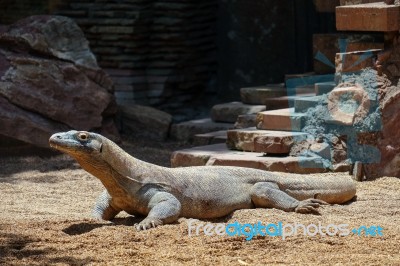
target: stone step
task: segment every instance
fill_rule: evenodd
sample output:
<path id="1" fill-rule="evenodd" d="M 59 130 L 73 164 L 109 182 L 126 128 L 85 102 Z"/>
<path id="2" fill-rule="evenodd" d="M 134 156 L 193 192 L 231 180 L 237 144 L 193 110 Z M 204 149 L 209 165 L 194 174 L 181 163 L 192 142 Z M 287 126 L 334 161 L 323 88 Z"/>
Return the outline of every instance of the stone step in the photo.
<path id="1" fill-rule="evenodd" d="M 271 154 L 289 154 L 291 147 L 297 142 L 303 141 L 309 136 L 307 133 L 299 132 L 276 131 L 270 130 L 259 130 L 254 127 L 250 128 L 242 129 L 227 130 L 227 139 L 226 144 L 229 149 L 244 151 L 255 152 L 261 152 Z"/>
<path id="2" fill-rule="evenodd" d="M 400 20 L 400 7 L 395 5 L 388 5 L 382 1 L 378 3 L 374 3 L 355 5 L 340 6 L 336 8 L 336 27 L 338 31 L 373 31 L 384 32 L 399 31 L 400 27 L 399 18 Z"/>
<path id="3" fill-rule="evenodd" d="M 298 113 L 302 113 L 307 112 L 308 109 L 311 108 L 315 107 L 320 103 L 323 98 L 323 96 L 315 96 L 311 97 L 299 97 L 294 100 L 294 104 L 295 112 Z"/>
<path id="4" fill-rule="evenodd" d="M 366 68 L 374 68 L 378 54 L 383 50 L 379 49 L 373 49 L 371 50 L 361 51 L 345 53 L 337 53 L 335 61 L 336 71 L 337 75 L 339 73 L 358 72 Z"/>
<path id="5" fill-rule="evenodd" d="M 376 34 L 367 33 L 362 34 L 348 33 L 325 33 L 323 34 L 313 34 L 313 46 L 314 70 L 316 74 L 333 74 L 335 71 L 335 57 L 337 53 L 344 52 L 350 52 L 367 50 L 374 49 L 383 49 L 384 45 L 382 35 L 375 33 Z"/>
<path id="6" fill-rule="evenodd" d="M 171 157 L 171 166 L 174 167 L 200 166 L 207 165 L 211 166 L 215 165 L 232 166 L 252 168 L 263 170 L 304 174 L 325 172 L 329 170 L 324 168 L 321 157 L 271 157 L 263 156 L 263 153 L 250 152 L 232 151 L 227 148 L 225 144 L 216 144 L 177 151 L 175 151 Z"/>
<path id="7" fill-rule="evenodd" d="M 315 84 L 315 92 L 317 96 L 329 93 L 330 92 L 336 87 L 336 83 L 334 82 L 320 82 Z"/>
<path id="8" fill-rule="evenodd" d="M 304 125 L 306 114 L 300 113 L 295 113 L 293 108 L 289 108 L 285 109 L 271 110 L 258 113 L 257 118 L 257 129 L 271 130 L 292 131 L 301 131 Z"/>
<path id="9" fill-rule="evenodd" d="M 234 128 L 237 129 L 247 128 L 256 126 L 256 120 L 257 114 L 250 114 L 248 115 L 239 115 L 234 125 Z"/>
<path id="10" fill-rule="evenodd" d="M 223 130 L 233 129 L 233 123 L 220 123 L 214 122 L 209 118 L 200 119 L 196 120 L 188 121 L 172 125 L 170 134 L 172 138 L 177 140 L 184 141 L 193 141 L 195 134 L 200 134 Z"/>
<path id="11" fill-rule="evenodd" d="M 293 74 L 285 76 L 285 82 L 288 93 L 288 96 L 295 96 L 302 93 L 315 93 L 315 84 L 323 82 L 334 82 L 335 78 L 334 74 L 317 75 L 314 73 L 306 73 L 302 74 Z"/>
<path id="12" fill-rule="evenodd" d="M 317 95 L 314 93 L 304 93 L 306 94 L 301 94 L 294 96 L 286 96 L 273 98 L 267 99 L 266 104 L 266 109 L 268 110 L 272 110 L 281 109 L 290 108 L 294 107 L 294 103 L 296 99 L 304 97 L 311 97 Z"/>
<path id="13" fill-rule="evenodd" d="M 202 146 L 206 145 L 222 143 L 226 143 L 227 139 L 227 131 L 225 130 L 219 130 L 221 131 L 217 131 L 201 134 L 196 134 L 194 137 L 193 144 L 196 146 Z"/>
<path id="14" fill-rule="evenodd" d="M 265 104 L 265 100 L 274 97 L 278 97 L 287 95 L 287 90 L 286 92 L 285 84 L 281 83 L 277 84 L 270 84 L 263 86 L 251 87 L 241 88 L 240 90 L 241 98 L 242 102 L 246 104 L 259 105 L 263 105 Z"/>
<path id="15" fill-rule="evenodd" d="M 239 115 L 255 114 L 262 111 L 266 110 L 265 105 L 252 105 L 246 104 L 239 102 L 229 102 L 231 103 L 226 103 L 214 105 L 211 110 L 211 118 L 214 122 L 235 123 Z"/>

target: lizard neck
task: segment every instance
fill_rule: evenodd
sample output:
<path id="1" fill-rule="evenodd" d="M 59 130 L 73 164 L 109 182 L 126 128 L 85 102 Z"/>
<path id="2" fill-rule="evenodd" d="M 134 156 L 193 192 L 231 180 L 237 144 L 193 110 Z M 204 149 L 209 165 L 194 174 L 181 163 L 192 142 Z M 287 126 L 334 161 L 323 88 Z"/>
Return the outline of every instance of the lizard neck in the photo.
<path id="1" fill-rule="evenodd" d="M 105 138 L 104 137 L 103 144 L 101 156 L 104 161 L 115 171 L 124 177 L 129 177 L 134 179 L 138 181 L 144 181 L 145 175 L 152 172 L 163 168 L 163 167 L 151 164 L 140 160 L 130 155 L 113 142 Z"/>

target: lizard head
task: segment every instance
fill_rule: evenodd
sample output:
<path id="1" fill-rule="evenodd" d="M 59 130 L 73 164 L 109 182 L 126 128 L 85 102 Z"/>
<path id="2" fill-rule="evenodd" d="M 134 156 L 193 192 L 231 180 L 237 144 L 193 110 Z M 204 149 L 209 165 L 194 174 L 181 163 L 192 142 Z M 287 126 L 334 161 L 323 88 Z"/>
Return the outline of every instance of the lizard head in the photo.
<path id="1" fill-rule="evenodd" d="M 54 134 L 50 137 L 49 142 L 50 146 L 58 150 L 73 156 L 92 155 L 100 155 L 102 152 L 103 144 L 101 136 L 99 134 L 83 131 L 77 131 L 74 130 L 66 132 L 62 132 Z"/>

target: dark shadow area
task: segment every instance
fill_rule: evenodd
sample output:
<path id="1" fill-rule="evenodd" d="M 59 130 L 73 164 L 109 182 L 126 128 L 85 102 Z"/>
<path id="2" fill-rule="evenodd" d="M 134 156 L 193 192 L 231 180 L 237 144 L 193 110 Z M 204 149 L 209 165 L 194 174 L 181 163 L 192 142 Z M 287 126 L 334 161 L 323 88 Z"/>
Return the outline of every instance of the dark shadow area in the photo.
<path id="1" fill-rule="evenodd" d="M 99 228 L 106 226 L 110 226 L 114 224 L 110 223 L 96 224 L 84 222 L 82 223 L 74 224 L 62 230 L 65 233 L 71 236 L 75 235 L 79 235 L 87 233 L 98 228 Z"/>
<path id="2" fill-rule="evenodd" d="M 88 222 L 84 222 L 76 224 L 74 224 L 62 230 L 65 233 L 71 236 L 76 235 L 80 235 L 91 232 L 92 231 L 98 228 L 104 227 L 107 226 L 115 226 L 119 225 L 128 226 L 133 226 L 138 223 L 142 221 L 145 217 L 140 217 L 130 216 L 128 217 L 120 218 L 116 218 L 109 222 L 97 223 Z"/>

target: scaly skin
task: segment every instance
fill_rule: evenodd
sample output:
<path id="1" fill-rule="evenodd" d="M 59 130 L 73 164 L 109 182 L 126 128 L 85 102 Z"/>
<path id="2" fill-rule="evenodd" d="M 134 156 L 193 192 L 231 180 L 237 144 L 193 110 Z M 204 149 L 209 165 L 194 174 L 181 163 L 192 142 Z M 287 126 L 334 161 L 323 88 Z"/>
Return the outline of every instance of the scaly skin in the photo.
<path id="1" fill-rule="evenodd" d="M 174 168 L 167 168 L 147 163 L 132 157 L 110 140 L 98 134 L 82 131 L 70 131 L 54 134 L 49 141 L 51 146 L 74 157 L 84 169 L 96 177 L 102 182 L 106 189 L 100 196 L 94 209 L 94 217 L 105 220 L 112 220 L 121 210 L 133 215 L 143 215 L 147 217 L 135 227 L 139 230 L 143 230 L 160 225 L 175 222 L 179 217 L 196 218 L 202 219 L 222 217 L 238 209 L 257 208 L 274 208 L 302 213 L 318 213 L 317 208 L 322 204 L 334 203 L 341 204 L 355 197 L 356 189 L 355 183 L 348 177 L 342 177 L 333 179 L 322 176 L 291 175 L 283 178 L 269 172 L 250 168 L 217 166 L 205 166 Z"/>

